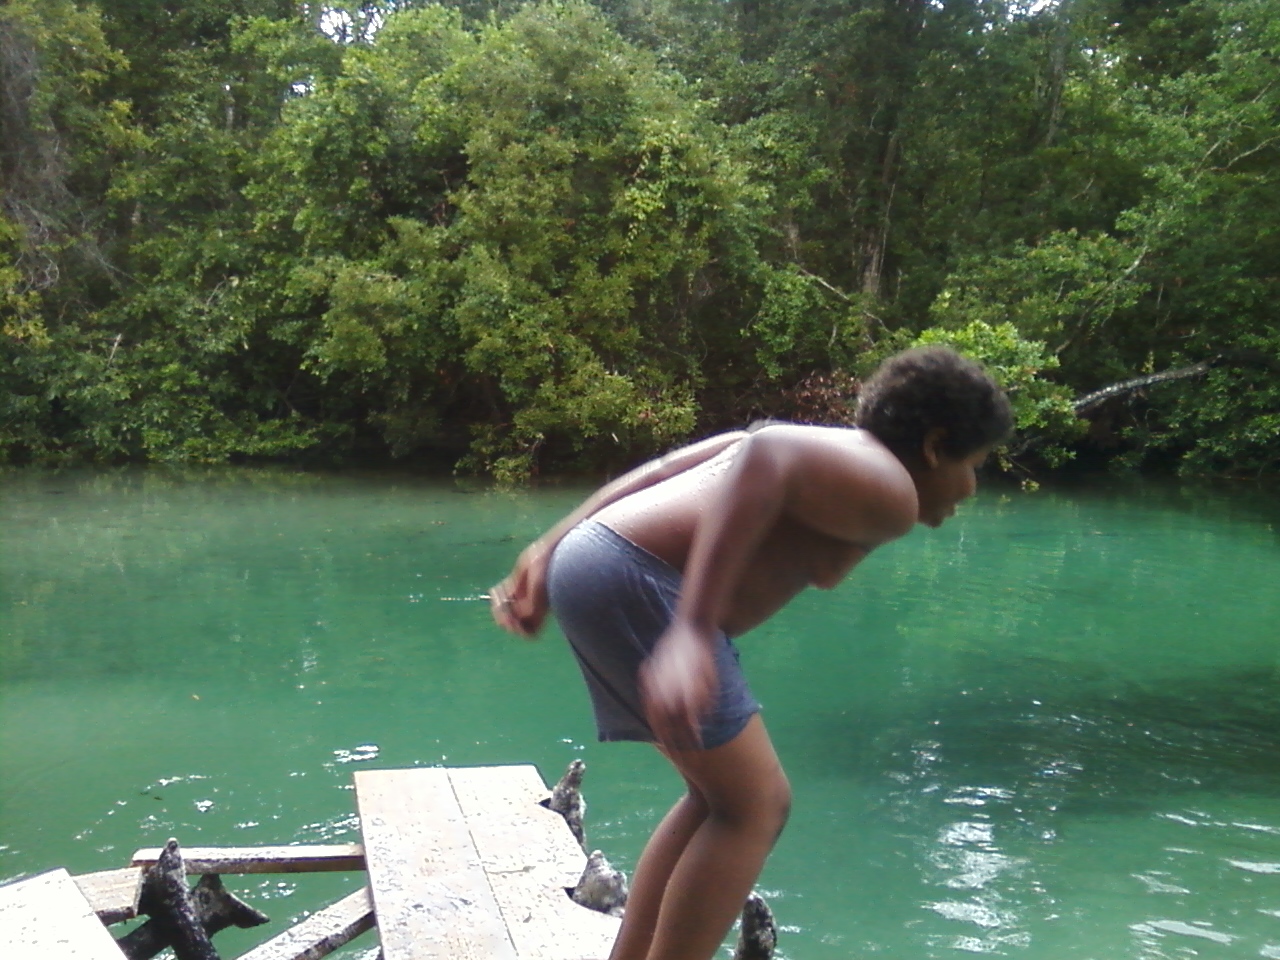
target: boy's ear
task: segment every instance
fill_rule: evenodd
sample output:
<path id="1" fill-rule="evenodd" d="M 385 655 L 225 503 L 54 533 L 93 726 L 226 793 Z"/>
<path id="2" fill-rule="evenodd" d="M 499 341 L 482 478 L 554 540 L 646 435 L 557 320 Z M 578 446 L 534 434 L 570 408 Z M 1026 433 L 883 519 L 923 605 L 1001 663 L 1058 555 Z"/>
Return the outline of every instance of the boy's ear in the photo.
<path id="1" fill-rule="evenodd" d="M 922 444 L 922 456 L 925 463 L 931 469 L 936 468 L 939 464 L 942 453 L 941 444 L 946 435 L 946 428 L 937 427 L 929 429 L 926 434 Z"/>

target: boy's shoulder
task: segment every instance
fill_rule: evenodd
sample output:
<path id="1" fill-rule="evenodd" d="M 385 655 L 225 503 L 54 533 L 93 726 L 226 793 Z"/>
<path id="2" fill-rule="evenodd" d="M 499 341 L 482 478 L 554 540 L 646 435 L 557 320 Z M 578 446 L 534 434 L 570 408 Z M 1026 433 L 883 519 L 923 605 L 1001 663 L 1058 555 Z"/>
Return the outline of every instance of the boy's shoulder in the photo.
<path id="1" fill-rule="evenodd" d="M 751 433 L 766 433 L 790 445 L 807 449 L 819 455 L 825 451 L 830 451 L 883 471 L 897 478 L 907 479 L 909 475 L 899 458 L 871 433 L 861 428 L 829 425 L 792 423 L 772 421 L 753 429 Z"/>
<path id="2" fill-rule="evenodd" d="M 777 448 L 792 470 L 792 509 L 811 525 L 847 539 L 882 542 L 904 535 L 918 520 L 917 490 L 910 473 L 897 457 L 868 431 L 852 428 L 794 424 L 772 424 L 757 433 Z M 853 530 L 863 530 L 862 536 L 851 536 Z M 842 534 L 836 531 L 848 527 Z"/>

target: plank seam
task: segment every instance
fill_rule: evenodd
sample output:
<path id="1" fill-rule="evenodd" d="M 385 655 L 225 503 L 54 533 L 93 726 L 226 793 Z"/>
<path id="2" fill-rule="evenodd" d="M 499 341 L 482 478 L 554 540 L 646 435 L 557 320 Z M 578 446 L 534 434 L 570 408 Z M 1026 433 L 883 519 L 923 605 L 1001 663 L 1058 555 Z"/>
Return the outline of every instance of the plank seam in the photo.
<path id="1" fill-rule="evenodd" d="M 511 932 L 511 923 L 493 886 L 480 851 L 480 845 L 477 841 L 471 825 L 471 818 L 466 815 L 464 806 L 457 790 L 452 769 L 445 767 L 447 781 L 454 800 L 462 814 L 462 818 L 476 863 L 479 867 L 493 902 L 498 911 L 504 934 L 511 948 L 512 954 L 518 958 L 520 954 Z"/>

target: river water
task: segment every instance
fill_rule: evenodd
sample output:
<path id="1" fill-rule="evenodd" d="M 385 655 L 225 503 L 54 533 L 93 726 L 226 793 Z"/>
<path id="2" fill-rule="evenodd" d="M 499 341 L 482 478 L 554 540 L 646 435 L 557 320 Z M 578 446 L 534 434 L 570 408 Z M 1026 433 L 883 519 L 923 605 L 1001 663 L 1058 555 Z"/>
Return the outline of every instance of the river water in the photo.
<path id="1" fill-rule="evenodd" d="M 740 643 L 744 664 L 795 790 L 795 813 L 759 884 L 781 924 L 780 954 L 793 960 L 876 957 L 909 960 L 990 954 L 1040 960 L 1280 956 L 1280 502 L 1268 490 L 1102 482 L 1079 488 L 986 489 L 941 531 L 919 530 L 870 557 L 839 590 L 807 595 Z M 481 595 L 527 542 L 583 496 L 576 486 L 510 494 L 403 476 L 318 475 L 279 470 L 0 473 L 0 881 L 63 865 L 75 874 L 125 865 L 132 850 L 176 836 L 185 846 L 359 841 L 350 774 L 361 766 L 536 763 L 549 782 L 576 756 L 587 761 L 588 841 L 629 870 L 655 822 L 680 791 L 675 777 L 650 746 L 596 743 L 585 693 L 555 629 L 537 644 L 513 640 L 491 627 Z M 228 877 L 228 885 L 274 918 L 269 927 L 218 935 L 223 956 L 234 956 L 364 881 L 357 875 Z M 345 952 L 368 957 L 377 943 L 370 934 Z"/>

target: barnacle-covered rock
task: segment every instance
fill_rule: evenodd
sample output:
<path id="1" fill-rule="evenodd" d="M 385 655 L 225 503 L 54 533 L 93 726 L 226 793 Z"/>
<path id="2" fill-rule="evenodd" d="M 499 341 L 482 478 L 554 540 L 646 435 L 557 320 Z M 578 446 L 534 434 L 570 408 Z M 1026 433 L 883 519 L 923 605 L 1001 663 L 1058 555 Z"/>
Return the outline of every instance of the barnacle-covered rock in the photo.
<path id="1" fill-rule="evenodd" d="M 776 948 L 777 936 L 776 925 L 771 911 L 764 899 L 753 891 L 746 900 L 742 913 L 739 937 L 734 954 L 734 960 L 772 960 Z"/>
<path id="2" fill-rule="evenodd" d="M 590 853 L 586 867 L 577 885 L 570 893 L 571 900 L 583 906 L 616 917 L 622 916 L 628 896 L 627 880 L 624 873 L 613 868 L 600 850 Z"/>
<path id="3" fill-rule="evenodd" d="M 586 847 L 584 825 L 586 802 L 581 791 L 582 780 L 585 770 L 585 763 L 580 759 L 574 759 L 568 766 L 564 774 L 552 791 L 550 799 L 547 804 L 549 808 L 563 816 L 571 831 L 586 853 Z"/>

